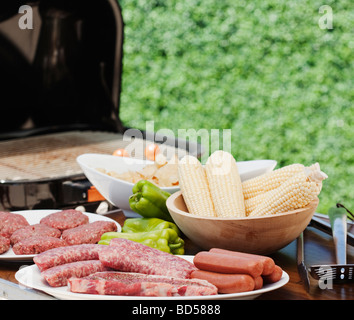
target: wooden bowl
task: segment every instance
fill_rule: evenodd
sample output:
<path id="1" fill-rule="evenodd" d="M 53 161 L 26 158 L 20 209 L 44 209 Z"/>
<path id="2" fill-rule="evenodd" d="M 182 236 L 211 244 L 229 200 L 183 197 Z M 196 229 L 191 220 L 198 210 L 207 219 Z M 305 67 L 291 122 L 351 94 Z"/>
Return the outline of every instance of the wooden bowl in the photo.
<path id="1" fill-rule="evenodd" d="M 317 208 L 319 202 L 318 198 L 310 203 L 307 207 L 289 212 L 269 216 L 238 218 L 219 218 L 201 217 L 189 214 L 180 190 L 170 196 L 167 201 L 167 207 L 174 221 L 187 238 L 203 249 L 208 250 L 211 248 L 220 248 L 257 254 L 270 254 L 286 246 L 294 240 L 305 230 Z"/>

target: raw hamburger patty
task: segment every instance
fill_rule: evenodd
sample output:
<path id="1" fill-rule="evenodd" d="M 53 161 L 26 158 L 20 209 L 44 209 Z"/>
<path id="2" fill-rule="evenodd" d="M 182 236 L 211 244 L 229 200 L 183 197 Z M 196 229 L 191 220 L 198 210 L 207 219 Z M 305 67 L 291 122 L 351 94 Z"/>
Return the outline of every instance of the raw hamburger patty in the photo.
<path id="1" fill-rule="evenodd" d="M 13 246 L 13 250 L 16 255 L 21 255 L 38 254 L 50 249 L 64 246 L 66 245 L 65 240 L 47 236 L 37 236 L 35 237 L 31 237 L 18 242 Z"/>
<path id="2" fill-rule="evenodd" d="M 21 216 L 23 215 L 7 212 L 2 212 L 4 211 L 0 212 L 0 235 L 5 237 L 10 238 L 13 233 L 17 230 L 21 228 L 29 225 L 25 217 Z"/>
<path id="3" fill-rule="evenodd" d="M 72 278 L 68 279 L 68 283 L 70 291 L 78 293 L 108 295 L 149 296 L 157 297 L 162 296 L 194 296 L 213 295 L 217 294 L 217 288 L 205 280 L 193 279 L 183 279 L 173 278 L 165 276 L 147 275 L 139 273 L 132 273 L 108 271 L 109 272 L 98 272 L 82 278 Z"/>
<path id="4" fill-rule="evenodd" d="M 6 237 L 0 236 L 0 254 L 2 254 L 8 251 L 10 247 L 10 239 Z"/>
<path id="5" fill-rule="evenodd" d="M 75 228 L 76 227 L 81 225 L 86 224 L 89 222 L 89 218 L 80 211 L 73 209 L 68 209 L 70 210 L 65 210 L 53 213 L 48 215 L 40 220 L 40 223 L 58 229 L 62 232 L 67 229 Z"/>
<path id="6" fill-rule="evenodd" d="M 44 224 L 33 224 L 35 225 L 30 225 L 17 230 L 13 233 L 10 239 L 11 241 L 11 245 L 13 245 L 17 243 L 18 242 L 33 236 L 47 236 L 51 237 L 60 238 L 61 234 L 60 230 L 48 226 Z"/>
<path id="7" fill-rule="evenodd" d="M 93 273 L 104 271 L 108 271 L 109 269 L 103 266 L 103 264 L 98 260 L 89 260 L 83 261 L 74 262 L 54 267 L 46 270 L 41 273 L 50 286 L 54 287 L 67 286 L 67 279 L 74 277 L 82 277 L 87 276 Z"/>
<path id="8" fill-rule="evenodd" d="M 101 238 L 102 234 L 106 232 L 117 231 L 117 225 L 112 221 L 98 221 L 82 225 L 75 228 L 70 229 L 63 231 L 62 237 L 68 245 L 89 244 L 94 244 L 98 242 Z"/>

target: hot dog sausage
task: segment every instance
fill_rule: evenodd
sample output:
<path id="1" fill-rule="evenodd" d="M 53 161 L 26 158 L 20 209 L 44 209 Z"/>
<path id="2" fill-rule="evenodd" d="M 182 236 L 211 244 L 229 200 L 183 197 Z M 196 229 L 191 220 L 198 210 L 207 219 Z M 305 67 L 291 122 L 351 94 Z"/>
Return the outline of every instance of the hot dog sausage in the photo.
<path id="1" fill-rule="evenodd" d="M 199 270 L 191 272 L 191 278 L 206 280 L 218 288 L 218 293 L 222 293 L 226 294 L 231 293 L 237 293 L 241 292 L 250 291 L 254 289 L 255 285 L 255 281 L 250 275 L 246 274 L 226 274 L 207 271 Z"/>
<path id="2" fill-rule="evenodd" d="M 274 271 L 269 275 L 263 276 L 262 274 L 264 284 L 274 283 L 280 280 L 282 276 L 283 270 L 282 272 L 282 268 L 277 265 L 275 265 Z"/>
<path id="3" fill-rule="evenodd" d="M 209 250 L 209 252 L 216 253 L 229 254 L 240 257 L 244 257 L 249 259 L 253 259 L 256 261 L 261 261 L 263 264 L 263 270 L 262 275 L 268 275 L 272 273 L 274 269 L 275 265 L 275 263 L 273 259 L 269 257 L 260 255 L 244 253 L 243 252 L 239 252 L 228 250 L 216 248 L 213 248 Z"/>
<path id="4" fill-rule="evenodd" d="M 201 270 L 231 274 L 229 273 L 244 274 L 248 274 L 255 278 L 256 277 L 261 275 L 263 270 L 263 265 L 261 261 L 257 261 L 249 259 L 228 254 L 211 253 L 211 252 L 202 251 L 196 254 L 193 261 L 195 266 Z"/>
<path id="5" fill-rule="evenodd" d="M 254 278 L 255 285 L 254 290 L 257 290 L 262 288 L 263 286 L 263 280 L 262 276 L 257 276 L 259 277 Z"/>

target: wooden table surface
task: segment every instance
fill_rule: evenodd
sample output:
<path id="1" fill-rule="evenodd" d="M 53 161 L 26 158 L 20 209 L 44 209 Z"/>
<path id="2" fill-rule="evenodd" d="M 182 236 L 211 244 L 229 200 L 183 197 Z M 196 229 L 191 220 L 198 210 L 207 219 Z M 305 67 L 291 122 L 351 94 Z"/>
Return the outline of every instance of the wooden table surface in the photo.
<path id="1" fill-rule="evenodd" d="M 296 240 L 289 244 L 289 245 L 270 256 L 274 259 L 275 263 L 282 267 L 289 275 L 290 279 L 288 283 L 279 289 L 265 293 L 258 297 L 259 300 L 354 300 L 354 282 L 350 282 L 338 284 L 333 284 L 332 288 L 321 289 L 317 280 L 314 280 L 309 274 L 310 284 L 310 288 L 309 293 L 305 290 L 297 270 L 296 253 L 297 249 Z M 335 263 L 335 253 L 333 245 L 333 240 L 331 236 L 312 227 L 307 227 L 304 233 L 304 240 L 305 246 L 304 250 L 305 258 L 305 263 L 308 268 L 313 264 L 324 264 Z M 26 263 L 8 262 L 0 261 L 0 278 L 17 284 L 17 282 L 14 276 L 18 269 Z M 189 239 L 184 238 L 186 242 L 185 247 L 185 254 L 195 254 L 202 249 L 193 244 Z M 110 215 L 111 218 L 123 225 L 125 217 L 121 210 Z M 354 263 L 354 251 L 353 247 L 348 245 L 347 250 L 347 263 Z"/>

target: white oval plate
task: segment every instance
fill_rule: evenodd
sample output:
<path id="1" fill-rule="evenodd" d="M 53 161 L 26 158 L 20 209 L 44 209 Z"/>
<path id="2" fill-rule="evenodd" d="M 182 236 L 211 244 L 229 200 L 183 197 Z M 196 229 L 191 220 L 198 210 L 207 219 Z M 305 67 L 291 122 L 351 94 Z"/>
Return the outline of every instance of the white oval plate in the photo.
<path id="1" fill-rule="evenodd" d="M 62 210 L 49 210 L 44 209 L 40 210 L 33 210 L 13 211 L 10 212 L 14 213 L 19 214 L 25 217 L 30 225 L 38 224 L 42 218 L 52 213 L 57 212 Z M 13 252 L 12 247 L 5 253 L 0 255 L 0 261 L 4 260 L 9 261 L 28 261 L 32 260 L 35 255 L 17 255 Z M 120 224 L 110 218 L 97 214 L 84 212 L 83 214 L 87 215 L 89 218 L 89 222 L 102 221 L 112 221 L 116 223 L 117 227 L 117 231 L 120 232 L 121 228 Z"/>
<path id="2" fill-rule="evenodd" d="M 59 299 L 72 300 L 252 300 L 264 293 L 275 290 L 285 285 L 289 280 L 288 274 L 284 271 L 281 279 L 276 283 L 264 285 L 261 289 L 252 291 L 230 294 L 222 294 L 203 296 L 173 297 L 146 297 L 107 295 L 83 294 L 70 292 L 67 286 L 60 287 L 56 288 L 49 286 L 41 275 L 37 265 L 31 265 L 19 269 L 15 275 L 15 279 L 23 286 L 42 291 Z M 193 261 L 194 256 L 188 255 L 182 255 L 181 257 L 191 262 Z"/>

